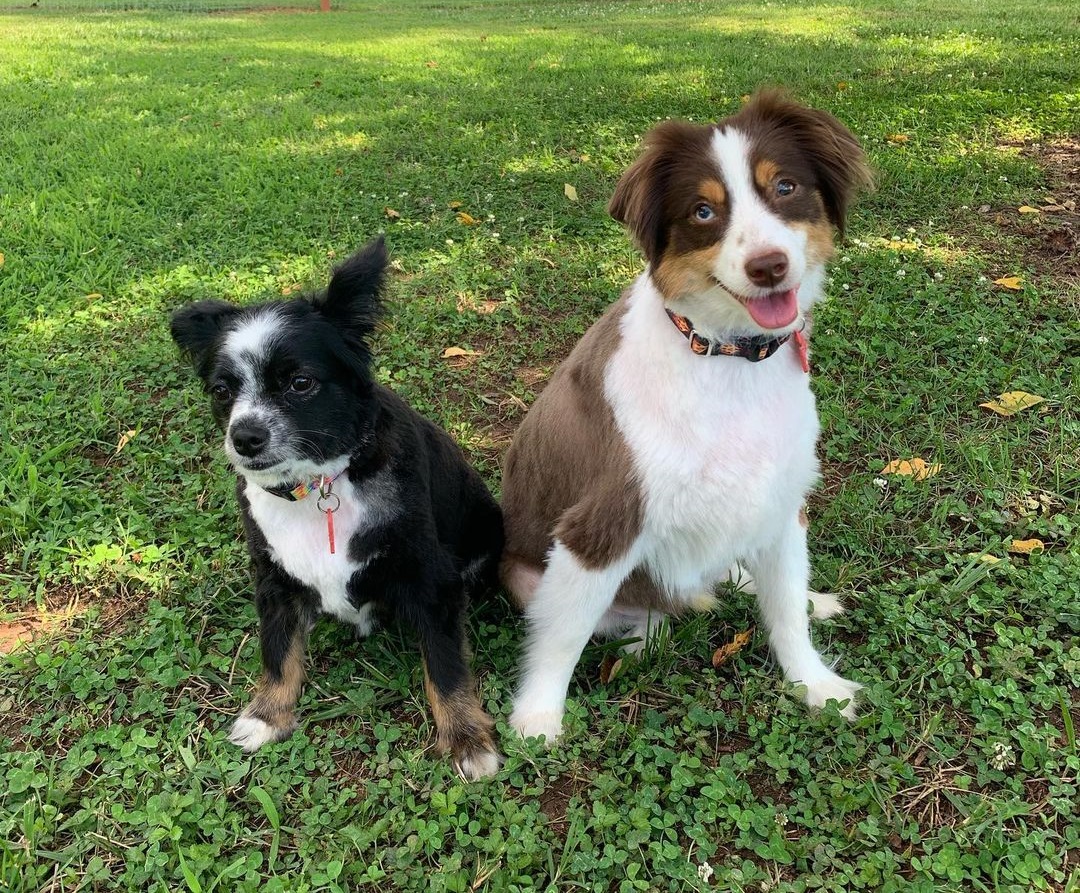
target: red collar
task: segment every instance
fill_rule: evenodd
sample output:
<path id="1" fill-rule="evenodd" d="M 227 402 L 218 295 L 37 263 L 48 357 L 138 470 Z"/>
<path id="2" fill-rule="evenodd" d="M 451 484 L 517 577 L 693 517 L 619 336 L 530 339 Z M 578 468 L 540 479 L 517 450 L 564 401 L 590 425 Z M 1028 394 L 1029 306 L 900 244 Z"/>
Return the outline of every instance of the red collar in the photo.
<path id="1" fill-rule="evenodd" d="M 778 337 L 754 336 L 739 338 L 729 342 L 711 341 L 697 333 L 689 319 L 665 308 L 666 313 L 678 330 L 688 339 L 692 352 L 704 356 L 725 356 L 740 357 L 752 362 L 758 362 L 771 356 L 789 340 L 793 340 L 804 372 L 808 372 L 807 343 L 801 330 Z"/>

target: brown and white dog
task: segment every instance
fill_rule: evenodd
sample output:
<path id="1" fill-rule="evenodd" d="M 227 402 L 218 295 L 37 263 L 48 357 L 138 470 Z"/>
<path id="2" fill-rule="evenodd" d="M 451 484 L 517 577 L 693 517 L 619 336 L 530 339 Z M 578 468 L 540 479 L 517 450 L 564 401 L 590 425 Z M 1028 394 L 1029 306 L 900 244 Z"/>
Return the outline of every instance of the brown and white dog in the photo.
<path id="1" fill-rule="evenodd" d="M 803 684 L 811 707 L 836 699 L 846 717 L 853 717 L 857 684 L 834 673 L 811 644 L 808 613 L 809 562 L 800 509 L 819 472 L 814 446 L 819 432 L 802 331 L 810 307 L 821 298 L 826 264 L 854 192 L 871 181 L 864 154 L 853 135 L 832 115 L 797 104 L 778 92 L 760 92 L 737 114 L 711 126 L 668 120 L 647 134 L 641 155 L 621 178 L 608 208 L 613 217 L 626 225 L 648 260 L 648 267 L 582 338 L 528 413 L 506 457 L 502 489 L 506 534 L 502 579 L 526 613 L 529 629 L 511 724 L 524 736 L 558 737 L 570 678 L 584 646 L 592 634 L 646 636 L 662 615 L 710 604 L 714 587 L 738 561 L 751 572 L 773 654 L 788 679 Z M 822 617 L 841 609 L 829 596 L 814 607 Z"/>

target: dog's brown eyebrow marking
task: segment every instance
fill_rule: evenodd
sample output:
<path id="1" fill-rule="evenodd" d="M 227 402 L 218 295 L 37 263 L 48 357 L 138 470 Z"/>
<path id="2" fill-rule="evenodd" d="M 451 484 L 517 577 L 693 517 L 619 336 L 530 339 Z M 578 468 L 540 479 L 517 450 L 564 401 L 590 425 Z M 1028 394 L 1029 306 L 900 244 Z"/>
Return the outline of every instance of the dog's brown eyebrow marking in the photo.
<path id="1" fill-rule="evenodd" d="M 701 182 L 698 188 L 698 194 L 705 201 L 716 208 L 723 206 L 726 201 L 726 190 L 723 184 L 717 180 L 711 178 Z"/>
<path id="2" fill-rule="evenodd" d="M 762 159 L 755 165 L 754 172 L 755 183 L 762 189 L 766 189 L 780 172 L 780 167 L 776 162 L 770 159 Z"/>

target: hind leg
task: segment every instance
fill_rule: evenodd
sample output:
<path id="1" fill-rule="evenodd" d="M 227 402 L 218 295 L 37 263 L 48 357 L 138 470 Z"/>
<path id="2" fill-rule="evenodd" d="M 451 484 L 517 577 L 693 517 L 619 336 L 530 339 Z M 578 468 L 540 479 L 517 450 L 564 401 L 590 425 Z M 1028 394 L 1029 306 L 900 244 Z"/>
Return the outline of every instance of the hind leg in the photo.
<path id="1" fill-rule="evenodd" d="M 543 576 L 543 569 L 509 554 L 505 554 L 500 567 L 500 577 L 503 584 L 510 593 L 516 605 L 521 609 L 525 609 L 531 602 Z"/>
<path id="2" fill-rule="evenodd" d="M 822 593 L 812 590 L 807 590 L 807 595 L 811 610 L 810 617 L 815 620 L 821 620 L 830 619 L 844 613 L 845 607 L 837 595 L 830 593 Z M 755 579 L 745 567 L 737 563 L 728 570 L 726 582 L 737 589 L 754 595 L 758 595 L 758 588 Z"/>
<path id="3" fill-rule="evenodd" d="M 639 656 L 649 647 L 660 641 L 668 622 L 668 616 L 662 612 L 652 609 L 630 606 L 613 605 L 601 618 L 596 627 L 595 634 L 602 637 L 618 639 L 638 639 L 623 646 L 623 650 L 630 655 Z"/>

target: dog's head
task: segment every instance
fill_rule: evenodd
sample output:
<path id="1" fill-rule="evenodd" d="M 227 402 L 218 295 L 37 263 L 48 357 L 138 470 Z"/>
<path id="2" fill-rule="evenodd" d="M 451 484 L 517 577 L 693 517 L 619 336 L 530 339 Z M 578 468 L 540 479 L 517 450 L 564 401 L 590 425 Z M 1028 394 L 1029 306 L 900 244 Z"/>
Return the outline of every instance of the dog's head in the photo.
<path id="1" fill-rule="evenodd" d="M 862 149 L 848 129 L 830 114 L 797 104 L 776 90 L 758 93 L 739 113 L 712 126 L 668 120 L 646 135 L 642 154 L 620 179 L 608 209 L 614 218 L 627 226 L 649 261 L 652 278 L 670 307 L 715 332 L 749 331 L 774 333 L 798 327 L 799 318 L 819 296 L 826 262 L 832 254 L 833 231 L 843 231 L 849 202 L 858 188 L 870 185 L 871 178 Z"/>
<path id="2" fill-rule="evenodd" d="M 176 343 L 188 354 L 211 399 L 213 416 L 225 433 L 224 450 L 237 471 L 255 483 L 267 486 L 314 476 L 326 470 L 328 464 L 350 454 L 369 435 L 374 409 L 368 339 L 378 320 L 387 256 L 382 238 L 371 242 L 334 270 L 328 289 L 314 296 L 245 307 L 218 301 L 199 301 L 176 312 L 171 319 L 171 334 Z"/>

